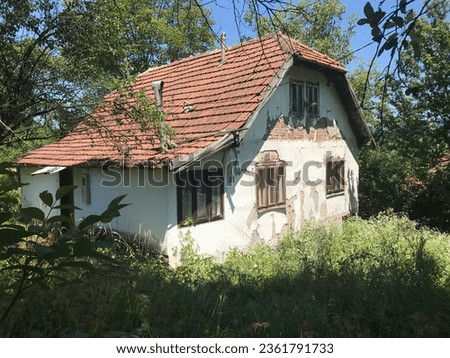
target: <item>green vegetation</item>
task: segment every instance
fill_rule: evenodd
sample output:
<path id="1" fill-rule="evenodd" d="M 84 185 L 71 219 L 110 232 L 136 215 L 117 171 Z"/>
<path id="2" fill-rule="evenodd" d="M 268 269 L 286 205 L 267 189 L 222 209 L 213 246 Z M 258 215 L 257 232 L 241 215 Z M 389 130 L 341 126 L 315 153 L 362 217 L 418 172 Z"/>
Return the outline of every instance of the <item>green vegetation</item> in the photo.
<path id="1" fill-rule="evenodd" d="M 450 123 L 448 103 L 448 76 L 450 72 L 449 52 L 450 44 L 450 26 L 447 19 L 449 13 L 448 2 L 433 1 L 428 6 L 428 14 L 415 22 L 414 38 L 421 44 L 419 55 L 415 46 L 405 47 L 397 62 L 396 77 L 391 77 L 385 82 L 378 82 L 372 76 L 366 83 L 367 75 L 362 77 L 360 72 L 352 77 L 354 86 L 360 97 L 366 99 L 364 105 L 372 111 L 366 111 L 378 146 L 375 150 L 368 150 L 362 153 L 360 160 L 360 214 L 366 218 L 390 208 L 399 213 L 403 213 L 419 223 L 445 231 L 450 232 L 450 161 Z"/>
<path id="2" fill-rule="evenodd" d="M 180 254 L 184 262 L 174 270 L 164 264 L 162 258 L 137 256 L 134 250 L 123 251 L 124 243 L 116 238 L 113 252 L 119 265 L 100 265 L 97 271 L 86 271 L 77 275 L 69 271 L 70 281 L 50 283 L 50 290 L 33 287 L 23 296 L 0 329 L 0 336 L 83 336 L 206 337 L 442 337 L 450 334 L 450 255 L 449 236 L 425 229 L 416 229 L 408 219 L 391 216 L 381 216 L 368 222 L 354 217 L 341 225 L 321 226 L 310 225 L 299 233 L 292 233 L 283 239 L 277 247 L 258 246 L 247 252 L 232 251 L 222 265 L 209 258 L 197 253 L 188 234 Z M 2 271 L 2 285 L 6 279 Z"/>
<path id="3" fill-rule="evenodd" d="M 348 64 L 354 57 L 350 47 L 350 41 L 355 32 L 356 20 L 356 16 L 345 18 L 346 6 L 339 0 L 318 0 L 313 2 L 305 0 L 299 0 L 296 4 L 286 5 L 286 3 L 280 2 L 275 6 L 270 9 L 263 9 L 266 11 L 258 11 L 250 5 L 245 17 L 245 22 L 259 35 L 264 35 L 276 31 L 280 31 L 289 36 L 296 39 L 305 44 L 338 60 L 344 65 Z M 265 5 L 259 4 L 260 7 Z"/>
<path id="4" fill-rule="evenodd" d="M 20 209 L 18 185 L 7 165 L 0 166 L 0 337 L 116 336 L 189 337 L 441 337 L 450 336 L 450 235 L 427 229 L 425 225 L 450 232 L 450 158 L 448 82 L 450 37 L 447 0 L 425 0 L 419 14 L 409 10 L 413 1 L 400 0 L 390 11 L 383 11 L 384 0 L 374 6 L 366 3 L 360 25 L 369 26 L 378 48 L 372 59 L 386 52 L 391 60 L 377 80 L 374 62 L 354 72 L 353 83 L 362 101 L 379 148 L 361 153 L 360 201 L 361 213 L 367 220 L 352 218 L 340 225 L 308 226 L 300 232 L 292 232 L 274 248 L 260 245 L 246 252 L 232 251 L 222 264 L 197 253 L 193 239 L 187 234 L 179 253 L 183 263 L 175 269 L 168 268 L 161 256 L 145 255 L 116 234 L 96 231 L 95 223 L 108 221 L 123 205 L 119 197 L 101 214 L 88 216 L 77 228 L 63 229 L 70 219 L 51 212 L 60 208 L 57 201 L 73 188 L 61 188 L 54 197 L 47 192 L 40 195 L 51 213 L 35 208 Z M 213 47 L 210 12 L 200 0 L 106 1 L 6 0 L 0 3 L 0 46 L 4 60 L 0 65 L 0 160 L 13 161 L 28 150 L 64 135 L 97 105 L 105 93 L 118 88 L 150 65 L 160 65 Z M 235 1 L 253 14 L 245 20 L 261 33 L 279 29 L 346 62 L 351 37 L 357 29 L 351 19 L 345 23 L 341 1 L 317 1 L 312 8 L 305 1 L 285 9 L 282 1 Z M 170 146 L 170 129 L 157 119 L 151 123 L 158 131 L 162 145 Z M 146 118 L 134 117 L 142 126 L 151 125 L 144 120 L 155 113 L 144 98 L 139 104 Z M 378 215 L 389 208 L 409 216 Z"/>

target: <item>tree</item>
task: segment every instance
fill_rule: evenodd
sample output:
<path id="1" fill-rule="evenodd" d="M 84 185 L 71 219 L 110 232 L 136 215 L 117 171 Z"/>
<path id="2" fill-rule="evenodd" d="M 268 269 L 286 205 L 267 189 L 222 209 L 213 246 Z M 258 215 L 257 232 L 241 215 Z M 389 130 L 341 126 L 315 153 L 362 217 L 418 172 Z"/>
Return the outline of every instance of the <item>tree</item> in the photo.
<path id="1" fill-rule="evenodd" d="M 418 0 L 402 0 L 398 1 L 394 4 L 385 4 L 385 0 L 381 0 L 375 10 L 371 2 L 367 2 L 364 7 L 364 13 L 366 17 L 359 20 L 358 24 L 364 26 L 366 25 L 371 27 L 372 40 L 378 44 L 376 50 L 372 57 L 372 62 L 368 70 L 370 72 L 375 61 L 378 57 L 382 56 L 385 52 L 389 52 L 389 59 L 388 63 L 383 70 L 384 74 L 384 79 L 389 80 L 389 77 L 398 75 L 398 66 L 397 57 L 406 52 L 413 52 L 416 58 L 421 58 L 421 51 L 423 43 L 418 35 L 420 31 L 416 26 L 420 20 L 425 18 L 428 13 L 440 8 L 441 11 L 448 12 L 449 4 L 448 0 L 424 0 L 420 5 Z M 413 10 L 415 5 L 418 10 Z M 389 7 L 389 10 L 384 10 Z"/>
<path id="2" fill-rule="evenodd" d="M 445 230 L 449 230 L 448 217 L 449 210 L 448 195 L 449 190 L 448 177 L 449 173 L 448 158 L 450 150 L 449 136 L 448 97 L 448 79 L 450 74 L 449 55 L 450 41 L 448 15 L 448 8 L 444 6 L 436 6 L 441 2 L 437 1 L 429 4 L 430 9 L 425 16 L 415 22 L 415 39 L 421 43 L 420 54 L 411 46 L 403 49 L 396 63 L 396 77 L 389 76 L 383 86 L 383 105 L 385 116 L 378 115 L 379 120 L 373 122 L 378 141 L 379 147 L 374 151 L 363 152 L 361 163 L 360 193 L 362 214 L 375 215 L 380 210 L 390 207 L 398 211 L 402 211 L 422 223 Z M 372 86 L 365 86 L 366 93 L 372 97 Z M 362 85 L 356 86 L 361 91 Z"/>
<path id="3" fill-rule="evenodd" d="M 215 38 L 209 30 L 211 23 L 208 10 L 201 11 L 189 0 L 158 0 L 146 1 L 114 0 L 78 0 L 61 2 L 57 0 L 5 0 L 0 5 L 0 143 L 4 145 L 31 139 L 64 135 L 83 117 L 90 113 L 104 94 L 117 87 L 120 82 L 154 65 L 165 63 L 210 48 Z"/>
<path id="4" fill-rule="evenodd" d="M 319 51 L 325 53 L 334 58 L 338 59 L 344 64 L 349 63 L 353 57 L 350 47 L 350 42 L 351 38 L 354 34 L 354 30 L 356 23 L 356 18 L 351 17 L 344 22 L 344 14 L 347 8 L 341 4 L 341 0 L 320 0 L 312 2 L 307 0 L 300 0 L 296 5 L 286 5 L 282 2 L 279 2 L 279 8 L 270 9 L 266 8 L 265 14 L 257 11 L 248 11 L 246 15 L 246 21 L 255 31 L 258 35 L 262 35 L 276 31 L 281 31 L 287 35 L 298 40 L 303 43 L 310 46 Z"/>

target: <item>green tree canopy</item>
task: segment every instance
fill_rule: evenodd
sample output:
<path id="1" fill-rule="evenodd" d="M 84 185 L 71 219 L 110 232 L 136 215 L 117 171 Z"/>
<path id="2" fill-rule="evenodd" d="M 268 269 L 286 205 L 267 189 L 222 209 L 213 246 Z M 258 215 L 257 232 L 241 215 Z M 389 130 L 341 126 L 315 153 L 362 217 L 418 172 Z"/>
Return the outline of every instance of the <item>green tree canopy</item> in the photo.
<path id="1" fill-rule="evenodd" d="M 279 2 L 279 7 L 275 8 L 265 8 L 262 12 L 249 10 L 246 15 L 246 21 L 260 36 L 275 31 L 281 31 L 291 37 L 296 39 L 305 44 L 334 58 L 338 59 L 344 64 L 349 63 L 353 57 L 350 47 L 350 41 L 355 32 L 356 18 L 353 16 L 347 19 L 344 16 L 346 8 L 339 0 L 320 0 L 312 2 L 307 0 L 301 0 L 294 5 L 289 5 Z"/>
<path id="2" fill-rule="evenodd" d="M 374 151 L 364 152 L 361 159 L 361 176 L 360 181 L 361 207 L 363 214 L 372 215 L 383 209 L 391 208 L 408 213 L 410 217 L 418 220 L 422 223 L 450 231 L 449 221 L 450 205 L 449 197 L 450 187 L 450 166 L 447 161 L 450 156 L 449 100 L 450 56 L 449 58 L 450 41 L 448 15 L 450 10 L 440 1 L 429 2 L 427 14 L 416 20 L 414 38 L 420 45 L 420 50 L 411 45 L 402 49 L 395 63 L 396 71 L 385 78 L 384 82 L 368 80 L 366 85 L 361 85 L 361 81 L 357 82 L 356 89 L 365 92 L 371 99 L 366 99 L 365 103 L 375 102 L 375 108 L 384 109 L 371 117 L 379 147 Z"/>
<path id="3" fill-rule="evenodd" d="M 6 0 L 0 3 L 0 144 L 43 137 L 42 128 L 47 128 L 44 136 L 62 135 L 69 131 L 77 121 L 91 111 L 105 93 L 115 87 L 118 81 L 141 72 L 150 66 L 163 64 L 210 48 L 215 40 L 210 28 L 212 22 L 207 11 L 188 0 L 90 0 L 59 1 L 55 0 Z"/>

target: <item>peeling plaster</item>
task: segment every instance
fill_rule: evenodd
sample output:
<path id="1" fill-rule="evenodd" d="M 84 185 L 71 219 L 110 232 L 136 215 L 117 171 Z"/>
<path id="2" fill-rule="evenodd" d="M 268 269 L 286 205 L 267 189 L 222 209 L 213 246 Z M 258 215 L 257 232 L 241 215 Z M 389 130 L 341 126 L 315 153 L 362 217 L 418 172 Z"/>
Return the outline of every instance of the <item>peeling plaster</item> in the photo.
<path id="1" fill-rule="evenodd" d="M 257 212 L 256 208 L 254 208 L 251 210 L 250 211 L 246 221 L 247 225 L 250 228 L 256 221 L 257 223 L 258 217 L 258 210 Z"/>

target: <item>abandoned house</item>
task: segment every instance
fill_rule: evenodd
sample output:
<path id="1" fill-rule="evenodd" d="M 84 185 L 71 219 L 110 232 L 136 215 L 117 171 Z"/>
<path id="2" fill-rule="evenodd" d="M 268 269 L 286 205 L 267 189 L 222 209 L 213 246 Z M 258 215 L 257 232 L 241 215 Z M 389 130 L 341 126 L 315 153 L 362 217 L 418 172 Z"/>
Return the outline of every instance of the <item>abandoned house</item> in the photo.
<path id="1" fill-rule="evenodd" d="M 144 240 L 167 255 L 172 262 L 176 262 L 176 249 L 180 244 L 180 239 L 188 229 L 200 251 L 222 259 L 231 248 L 245 248 L 255 243 L 263 242 L 271 244 L 290 229 L 298 229 L 307 221 L 335 220 L 356 212 L 358 205 L 358 155 L 361 147 L 375 145 L 354 93 L 346 77 L 346 71 L 337 61 L 281 34 L 274 34 L 227 48 L 222 43 L 222 48 L 150 69 L 139 75 L 132 87 L 132 91 L 142 93 L 153 103 L 175 134 L 170 137 L 154 126 L 147 127 L 131 118 L 126 111 L 114 111 L 111 106 L 101 106 L 75 128 L 69 135 L 54 143 L 29 152 L 18 161 L 22 182 L 30 184 L 23 187 L 23 206 L 36 206 L 48 211 L 37 195 L 44 190 L 54 193 L 62 185 L 73 184 L 77 186 L 71 197 L 64 199 L 81 209 L 69 213 L 76 223 L 87 215 L 101 213 L 112 199 L 126 193 L 124 202 L 132 204 L 120 211 L 110 224 L 112 229 Z M 113 92 L 105 98 L 105 103 L 112 103 L 118 94 Z"/>

